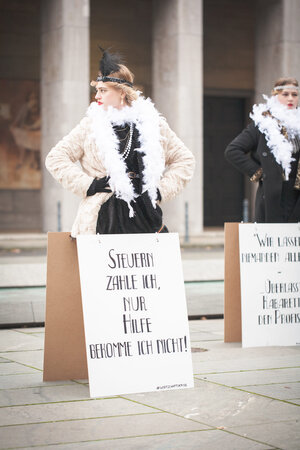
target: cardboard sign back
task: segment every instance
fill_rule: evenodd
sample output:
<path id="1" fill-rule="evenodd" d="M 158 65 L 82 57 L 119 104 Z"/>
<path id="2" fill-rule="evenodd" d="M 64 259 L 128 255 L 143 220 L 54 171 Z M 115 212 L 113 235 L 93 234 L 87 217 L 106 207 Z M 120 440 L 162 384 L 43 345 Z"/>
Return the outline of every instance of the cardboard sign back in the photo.
<path id="1" fill-rule="evenodd" d="M 75 379 L 88 379 L 83 317 L 76 241 L 71 239 L 69 232 L 50 232 L 48 236 L 47 269 L 46 306 L 45 335 L 44 364 L 43 381 L 49 381 Z"/>
<path id="2" fill-rule="evenodd" d="M 239 223 L 225 223 L 225 244 L 224 248 L 225 258 L 224 289 L 224 342 L 241 342 L 242 338 L 241 307 L 241 295 L 240 272 L 239 249 Z"/>

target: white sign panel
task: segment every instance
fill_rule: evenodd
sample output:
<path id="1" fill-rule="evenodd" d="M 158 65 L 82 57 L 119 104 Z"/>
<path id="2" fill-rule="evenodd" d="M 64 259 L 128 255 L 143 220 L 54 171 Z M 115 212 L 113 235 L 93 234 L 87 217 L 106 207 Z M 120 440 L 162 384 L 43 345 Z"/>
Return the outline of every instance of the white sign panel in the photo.
<path id="1" fill-rule="evenodd" d="M 80 272 L 90 391 L 91 397 L 193 387 L 193 375 L 185 294 L 178 234 L 170 233 L 161 235 L 153 234 L 105 235 L 77 236 L 79 266 Z"/>
<path id="2" fill-rule="evenodd" d="M 241 288 L 242 312 L 242 347 L 267 346 L 277 346 L 300 345 L 300 224 L 239 224 L 239 231 Z"/>

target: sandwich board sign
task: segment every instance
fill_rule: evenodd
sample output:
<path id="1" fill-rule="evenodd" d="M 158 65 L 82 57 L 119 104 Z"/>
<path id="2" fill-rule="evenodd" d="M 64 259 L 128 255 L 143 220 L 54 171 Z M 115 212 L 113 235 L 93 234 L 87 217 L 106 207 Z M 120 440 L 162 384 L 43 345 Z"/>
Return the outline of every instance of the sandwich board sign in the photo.
<path id="1" fill-rule="evenodd" d="M 88 371 L 91 397 L 173 389 L 181 389 L 193 387 L 193 374 L 186 303 L 181 261 L 179 239 L 176 233 L 161 234 L 81 235 L 77 236 L 77 244 L 83 311 Z"/>
<path id="2" fill-rule="evenodd" d="M 300 224 L 239 224 L 239 241 L 241 288 L 242 326 L 242 347 L 269 346 L 285 346 L 300 345 Z"/>

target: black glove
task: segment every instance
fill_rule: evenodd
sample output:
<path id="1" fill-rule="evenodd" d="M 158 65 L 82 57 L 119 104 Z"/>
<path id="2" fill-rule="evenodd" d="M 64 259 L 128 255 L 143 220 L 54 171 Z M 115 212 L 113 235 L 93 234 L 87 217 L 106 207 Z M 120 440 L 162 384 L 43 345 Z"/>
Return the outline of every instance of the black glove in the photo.
<path id="1" fill-rule="evenodd" d="M 99 179 L 95 178 L 91 184 L 87 192 L 87 196 L 91 196 L 95 194 L 95 193 L 102 192 L 110 193 L 112 192 L 110 188 L 109 187 L 108 182 L 110 177 L 103 177 Z"/>

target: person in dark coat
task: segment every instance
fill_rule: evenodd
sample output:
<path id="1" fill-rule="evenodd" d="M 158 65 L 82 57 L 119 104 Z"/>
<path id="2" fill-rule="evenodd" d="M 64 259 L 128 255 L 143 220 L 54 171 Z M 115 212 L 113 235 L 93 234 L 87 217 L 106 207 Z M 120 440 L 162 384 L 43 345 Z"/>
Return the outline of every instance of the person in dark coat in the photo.
<path id="1" fill-rule="evenodd" d="M 271 97 L 264 96 L 266 103 L 255 105 L 249 117 L 253 120 L 227 147 L 225 151 L 225 156 L 230 163 L 243 173 L 249 176 L 251 181 L 258 182 L 258 186 L 255 203 L 255 221 L 261 223 L 294 223 L 300 221 L 300 162 L 299 158 L 300 140 L 300 112 L 298 108 L 299 88 L 298 80 L 292 78 L 280 78 L 275 82 Z"/>

